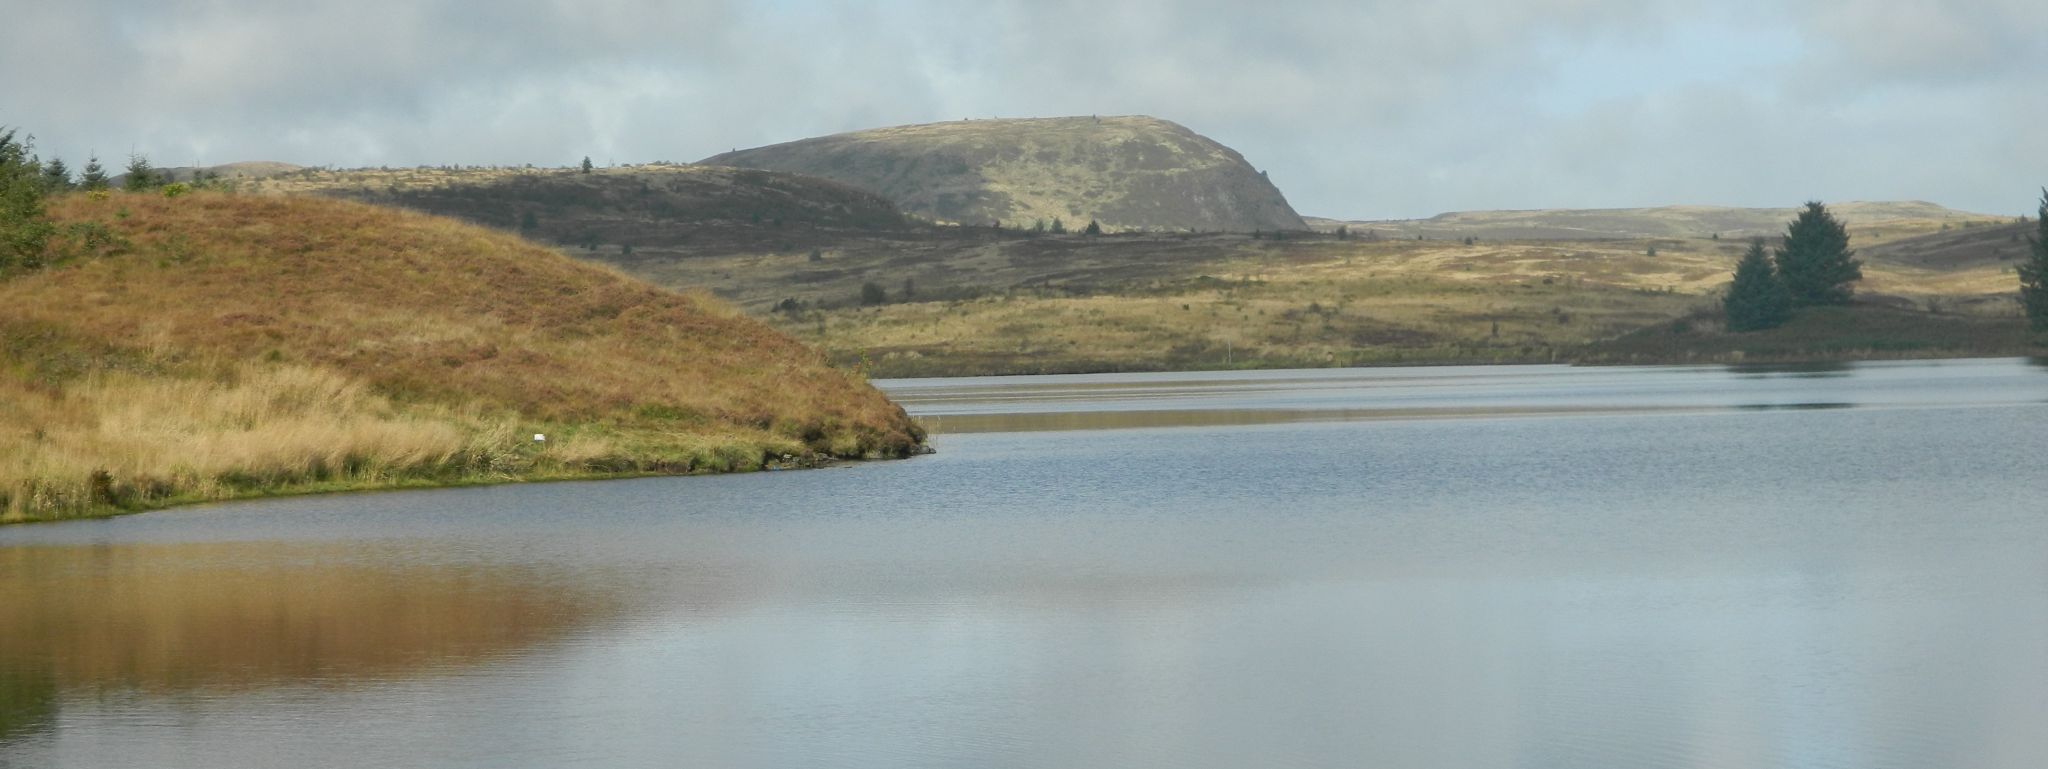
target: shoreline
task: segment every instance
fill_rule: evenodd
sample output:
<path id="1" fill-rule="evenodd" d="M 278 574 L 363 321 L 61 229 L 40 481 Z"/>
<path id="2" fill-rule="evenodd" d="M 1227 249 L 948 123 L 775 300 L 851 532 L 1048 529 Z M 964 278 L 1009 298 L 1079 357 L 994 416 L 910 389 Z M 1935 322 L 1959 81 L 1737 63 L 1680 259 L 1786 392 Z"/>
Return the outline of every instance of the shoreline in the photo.
<path id="1" fill-rule="evenodd" d="M 219 503 L 237 503 L 298 497 L 331 496 L 477 487 L 662 478 L 703 477 L 803 470 L 821 470 L 849 466 L 857 463 L 895 461 L 937 453 L 927 442 L 911 453 L 902 457 L 883 456 L 848 458 L 821 455 L 795 458 L 786 462 L 728 469 L 601 471 L 538 474 L 530 476 L 470 477 L 445 480 L 410 478 L 386 482 L 318 482 L 287 485 L 272 489 L 221 496 L 175 495 L 133 507 L 107 506 L 86 513 L 56 517 L 0 520 L 0 527 L 48 525 L 70 522 L 98 521 Z"/>

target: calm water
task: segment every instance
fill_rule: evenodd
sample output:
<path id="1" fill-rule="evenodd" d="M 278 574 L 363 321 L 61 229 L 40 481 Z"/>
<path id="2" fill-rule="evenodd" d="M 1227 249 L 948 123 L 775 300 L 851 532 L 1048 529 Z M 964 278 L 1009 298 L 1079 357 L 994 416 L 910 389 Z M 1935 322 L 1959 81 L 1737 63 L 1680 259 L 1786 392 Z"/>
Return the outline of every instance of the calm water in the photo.
<path id="1" fill-rule="evenodd" d="M 0 529 L 0 765 L 12 767 L 1858 767 L 2043 767 L 2048 751 L 2048 368 L 2015 359 L 1772 370 L 1519 367 L 898 381 L 884 384 L 938 430 L 938 456 L 817 471 L 324 497 L 192 508 L 116 520 Z"/>

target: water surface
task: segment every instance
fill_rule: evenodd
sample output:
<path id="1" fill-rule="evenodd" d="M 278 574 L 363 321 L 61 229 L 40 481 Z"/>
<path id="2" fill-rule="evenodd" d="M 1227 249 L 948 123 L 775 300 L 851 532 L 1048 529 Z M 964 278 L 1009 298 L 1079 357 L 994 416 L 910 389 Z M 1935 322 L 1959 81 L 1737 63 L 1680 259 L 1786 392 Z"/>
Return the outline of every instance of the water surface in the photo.
<path id="1" fill-rule="evenodd" d="M 2048 758 L 2048 479 L 2048 368 L 2008 359 L 1792 369 L 1492 367 L 895 381 L 881 383 L 936 429 L 937 456 L 816 471 L 335 496 L 208 506 L 119 519 L 0 529 L 0 765 L 28 767 L 1088 766 L 1687 767 L 2038 767 Z"/>

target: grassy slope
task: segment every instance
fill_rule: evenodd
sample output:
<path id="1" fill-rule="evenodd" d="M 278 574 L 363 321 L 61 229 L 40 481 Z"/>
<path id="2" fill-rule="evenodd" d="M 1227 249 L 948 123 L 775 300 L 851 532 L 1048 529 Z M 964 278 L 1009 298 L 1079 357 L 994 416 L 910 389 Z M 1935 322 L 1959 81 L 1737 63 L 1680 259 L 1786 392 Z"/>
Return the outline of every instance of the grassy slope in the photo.
<path id="1" fill-rule="evenodd" d="M 1352 221 L 1312 218 L 1309 223 L 1316 229 L 1329 232 L 1342 225 L 1357 233 L 1374 232 L 1386 237 L 1409 238 L 1419 235 L 1434 239 L 1576 239 L 1705 238 L 1717 233 L 1724 239 L 1782 235 L 1786 224 L 1799 212 L 1796 208 L 1741 208 L 1714 206 L 1668 206 L 1655 208 L 1611 209 L 1548 209 L 1450 212 L 1425 219 Z M 1885 230 L 1902 228 L 1919 230 L 1946 223 L 1957 225 L 1992 221 L 1998 218 L 1960 211 L 1920 201 L 1851 202 L 1830 203 L 1829 209 L 1861 237 L 1882 236 Z"/>
<path id="2" fill-rule="evenodd" d="M 847 361 L 867 358 L 882 376 L 1267 366 L 1565 360 L 1592 343 L 1712 309 L 1742 246 L 1726 240 L 1450 242 L 1436 241 L 1340 241 L 1324 236 L 1258 240 L 1245 236 L 1002 239 L 983 235 L 958 245 L 853 243 L 815 263 L 798 254 L 701 255 L 630 266 L 658 282 L 709 286 L 755 312 L 766 312 L 785 298 L 807 303 L 802 312 L 769 313 L 773 323 Z M 2017 324 L 2009 265 L 1992 261 L 1945 268 L 1889 258 L 1874 248 L 1860 291 L 1903 306 L 1996 324 Z M 863 280 L 886 285 L 897 299 L 880 307 L 858 307 L 851 302 Z M 912 301 L 900 301 L 900 285 L 907 277 L 918 290 Z"/>
<path id="3" fill-rule="evenodd" d="M 494 232 L 444 219 L 333 200 L 196 194 L 176 199 L 118 194 L 104 201 L 76 195 L 54 202 L 51 215 L 62 224 L 101 222 L 126 240 L 126 248 L 0 284 L 0 521 L 63 517 L 176 502 L 303 490 L 631 473 L 750 469 L 789 454 L 796 457 L 900 455 L 913 450 L 922 436 L 900 410 L 853 375 L 829 367 L 809 348 L 708 298 L 671 293 Z M 530 442 L 532 432 L 552 435 L 543 449 Z"/>
<path id="4" fill-rule="evenodd" d="M 258 183 L 265 190 L 364 196 L 507 228 L 541 204 L 539 235 L 581 258 L 609 263 L 660 285 L 704 287 L 850 364 L 866 360 L 877 375 L 923 375 L 1432 362 L 1544 361 L 1576 358 L 1592 343 L 1690 316 L 1701 329 L 1714 326 L 1711 310 L 1744 242 L 1703 236 L 1720 229 L 1779 231 L 1790 211 L 1688 207 L 1616 211 L 1488 212 L 1460 215 L 1461 226 L 1604 228 L 1613 232 L 1700 232 L 1702 236 L 1461 242 L 1464 236 L 1340 241 L 1328 235 L 1291 234 L 1279 241 L 1240 234 L 1032 235 L 1011 230 L 890 223 L 885 208 L 847 206 L 840 186 L 786 175 L 678 187 L 674 181 L 712 171 L 701 167 L 649 167 L 580 173 L 521 169 L 415 169 L 341 172 L 311 169 Z M 1840 206 L 1868 274 L 1858 292 L 1922 310 L 1931 325 L 1959 317 L 1996 326 L 2012 322 L 2017 226 L 1918 203 L 1851 203 Z M 863 282 L 887 288 L 891 300 L 878 308 L 858 306 Z M 2001 355 L 2006 345 L 1987 341 L 1976 350 Z M 848 219 L 839 210 L 874 213 Z"/>

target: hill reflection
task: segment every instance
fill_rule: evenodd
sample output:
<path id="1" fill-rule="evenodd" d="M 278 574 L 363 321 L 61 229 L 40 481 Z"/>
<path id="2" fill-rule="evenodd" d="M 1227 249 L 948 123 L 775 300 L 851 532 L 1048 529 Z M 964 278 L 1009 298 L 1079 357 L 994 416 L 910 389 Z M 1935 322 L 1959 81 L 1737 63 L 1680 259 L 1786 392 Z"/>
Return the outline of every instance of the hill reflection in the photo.
<path id="1" fill-rule="evenodd" d="M 528 565 L 407 563 L 401 554 L 262 543 L 19 547 L 0 549 L 0 741 L 34 731 L 53 721 L 61 694 L 73 691 L 137 690 L 156 693 L 209 689 L 233 690 L 285 684 L 345 685 L 352 682 L 431 674 L 508 655 L 570 634 L 617 609 L 615 600 L 566 574 Z"/>

